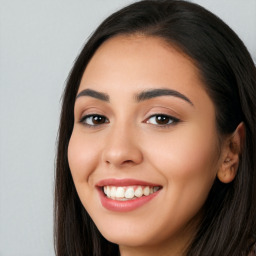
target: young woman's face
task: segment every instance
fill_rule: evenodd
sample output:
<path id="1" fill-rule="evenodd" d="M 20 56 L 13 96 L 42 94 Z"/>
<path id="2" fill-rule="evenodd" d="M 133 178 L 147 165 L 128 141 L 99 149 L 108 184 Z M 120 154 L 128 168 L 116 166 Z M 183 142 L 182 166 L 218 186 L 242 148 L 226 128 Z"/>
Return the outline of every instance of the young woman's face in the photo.
<path id="1" fill-rule="evenodd" d="M 183 246 L 191 237 L 200 215 L 200 211 L 214 182 L 219 165 L 219 154 L 215 121 L 215 112 L 213 104 L 205 90 L 196 68 L 188 57 L 168 45 L 160 39 L 140 36 L 119 36 L 106 41 L 94 54 L 83 75 L 74 108 L 75 122 L 68 150 L 68 159 L 75 186 L 82 203 L 104 237 L 124 248 L 140 248 L 148 246 L 158 248 Z"/>

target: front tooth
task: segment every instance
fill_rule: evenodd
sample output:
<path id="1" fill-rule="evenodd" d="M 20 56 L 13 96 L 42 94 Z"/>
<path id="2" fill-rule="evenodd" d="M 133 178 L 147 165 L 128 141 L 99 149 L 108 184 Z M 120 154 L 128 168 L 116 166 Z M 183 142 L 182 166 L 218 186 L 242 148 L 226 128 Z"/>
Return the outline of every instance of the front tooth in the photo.
<path id="1" fill-rule="evenodd" d="M 123 187 L 118 187 L 116 190 L 116 197 L 119 198 L 123 198 L 125 195 L 125 191 Z"/>
<path id="2" fill-rule="evenodd" d="M 134 197 L 134 189 L 130 187 L 126 190 L 125 194 L 125 198 L 130 199 Z"/>
<path id="3" fill-rule="evenodd" d="M 111 190 L 109 186 L 107 186 L 107 197 L 111 197 Z"/>
<path id="4" fill-rule="evenodd" d="M 113 198 L 115 198 L 116 194 L 116 187 L 112 187 L 111 189 L 110 196 Z"/>
<path id="5" fill-rule="evenodd" d="M 150 192 L 150 190 L 148 186 L 144 188 L 144 192 L 143 192 L 145 196 L 148 196 Z"/>
<path id="6" fill-rule="evenodd" d="M 142 187 L 140 186 L 135 190 L 134 195 L 137 197 L 141 197 L 143 194 Z"/>

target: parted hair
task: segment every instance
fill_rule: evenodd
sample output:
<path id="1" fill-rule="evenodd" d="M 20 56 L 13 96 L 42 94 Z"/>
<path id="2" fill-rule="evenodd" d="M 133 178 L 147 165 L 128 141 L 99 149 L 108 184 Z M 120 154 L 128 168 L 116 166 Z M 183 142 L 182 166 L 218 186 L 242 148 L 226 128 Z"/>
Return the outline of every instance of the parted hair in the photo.
<path id="1" fill-rule="evenodd" d="M 216 128 L 220 138 L 235 131 L 239 123 L 243 122 L 246 134 L 236 177 L 232 182 L 225 184 L 216 179 L 203 208 L 203 216 L 196 234 L 186 252 L 186 256 L 235 256 L 248 255 L 256 239 L 255 235 L 256 227 L 256 69 L 251 57 L 243 43 L 233 31 L 221 20 L 213 14 L 198 5 L 179 0 L 146 0 L 131 4 L 108 17 L 96 30 L 89 39 L 78 56 L 69 75 L 63 95 L 57 147 L 55 182 L 55 222 L 54 227 L 56 256 L 112 256 L 119 255 L 118 245 L 110 243 L 102 236 L 79 200 L 72 178 L 67 157 L 67 150 L 74 123 L 74 103 L 81 79 L 88 63 L 100 45 L 110 38 L 119 35 L 130 35 L 139 33 L 146 36 L 162 38 L 172 46 L 176 47 L 189 57 L 198 69 L 206 91 L 214 103 L 216 115 Z"/>

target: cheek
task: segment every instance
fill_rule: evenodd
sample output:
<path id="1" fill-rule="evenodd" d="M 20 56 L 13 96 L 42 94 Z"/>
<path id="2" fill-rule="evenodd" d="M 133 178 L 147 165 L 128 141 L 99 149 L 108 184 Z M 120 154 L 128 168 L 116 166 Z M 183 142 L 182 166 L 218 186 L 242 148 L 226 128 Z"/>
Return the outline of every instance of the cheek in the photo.
<path id="1" fill-rule="evenodd" d="M 68 160 L 71 172 L 72 175 L 75 183 L 78 182 L 83 182 L 89 178 L 90 174 L 94 169 L 96 167 L 97 163 L 96 159 L 97 159 L 99 149 L 97 143 L 90 143 L 90 140 L 78 132 L 74 131 L 73 132 L 69 142 L 68 151 Z"/>
<path id="2" fill-rule="evenodd" d="M 184 127 L 174 132 L 167 136 L 155 138 L 152 140 L 156 144 L 146 147 L 148 158 L 158 171 L 165 177 L 165 181 L 167 185 L 177 197 L 175 198 L 182 199 L 189 204 L 192 194 L 199 204 L 206 198 L 216 176 L 218 167 L 217 162 L 218 157 L 217 142 L 217 137 L 213 129 L 205 130 L 208 132 L 204 132 L 196 127 L 191 127 L 189 130 Z"/>
<path id="3" fill-rule="evenodd" d="M 215 130 L 211 127 L 215 127 L 213 126 L 206 127 L 190 126 L 188 130 L 185 125 L 169 134 L 165 134 L 152 139 L 154 145 L 151 144 L 152 147 L 146 146 L 148 153 L 155 157 L 149 157 L 150 159 L 155 160 L 156 166 L 161 166 L 162 171 L 168 166 L 169 171 L 166 173 L 174 174 L 178 176 L 190 178 L 190 177 L 197 173 L 206 174 L 212 169 L 216 169 L 216 163 L 218 158 L 217 143 L 217 136 Z M 152 148 L 152 152 L 148 150 Z"/>
<path id="4" fill-rule="evenodd" d="M 182 133 L 167 137 L 155 139 L 155 146 L 151 145 L 151 151 L 147 150 L 148 158 L 158 171 L 165 179 L 166 190 L 164 202 L 169 202 L 169 204 L 165 206 L 167 211 L 171 215 L 172 213 L 172 220 L 177 226 L 181 226 L 199 213 L 208 195 L 216 176 L 217 168 L 216 162 L 217 152 L 216 140 L 215 135 L 205 136 L 199 132 L 192 131 L 187 133 Z M 175 214 L 173 211 L 175 208 Z"/>

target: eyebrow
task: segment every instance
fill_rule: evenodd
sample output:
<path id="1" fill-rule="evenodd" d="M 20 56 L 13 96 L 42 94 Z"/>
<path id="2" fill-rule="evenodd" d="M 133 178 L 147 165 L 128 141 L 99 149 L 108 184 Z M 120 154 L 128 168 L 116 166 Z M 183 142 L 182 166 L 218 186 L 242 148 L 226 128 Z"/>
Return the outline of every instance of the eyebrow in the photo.
<path id="1" fill-rule="evenodd" d="M 104 101 L 109 102 L 109 97 L 106 93 L 100 92 L 90 89 L 86 89 L 82 91 L 76 96 L 76 99 L 82 96 L 88 96 Z"/>
<path id="2" fill-rule="evenodd" d="M 135 96 L 136 100 L 136 101 L 140 102 L 146 100 L 161 96 L 172 96 L 177 97 L 184 100 L 193 106 L 194 106 L 191 100 L 181 93 L 175 90 L 169 89 L 153 89 L 151 90 L 144 91 Z"/>
<path id="3" fill-rule="evenodd" d="M 186 101 L 187 102 L 191 105 L 194 106 L 191 100 L 181 93 L 175 90 L 169 89 L 154 89 L 150 90 L 147 90 L 135 95 L 135 99 L 138 103 L 139 102 L 143 101 L 162 96 L 173 96 L 181 99 Z M 76 99 L 82 96 L 89 96 L 103 101 L 110 102 L 108 94 L 90 89 L 86 89 L 82 91 L 76 96 Z"/>

